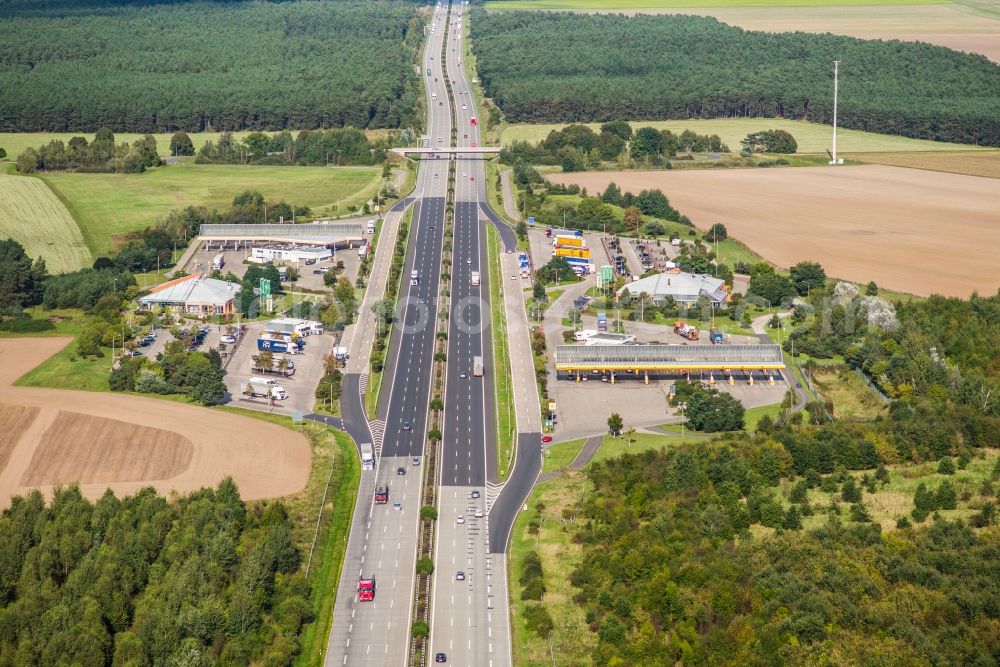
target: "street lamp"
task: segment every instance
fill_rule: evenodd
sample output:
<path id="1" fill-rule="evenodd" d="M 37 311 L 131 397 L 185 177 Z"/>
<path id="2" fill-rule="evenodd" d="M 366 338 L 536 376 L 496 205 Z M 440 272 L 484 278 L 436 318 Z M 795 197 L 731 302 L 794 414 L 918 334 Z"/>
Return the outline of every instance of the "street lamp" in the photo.
<path id="1" fill-rule="evenodd" d="M 686 437 L 685 436 L 686 413 L 687 403 L 685 402 L 681 402 L 677 404 L 678 410 L 678 414 L 680 414 L 682 418 L 681 424 L 682 428 L 682 438 Z"/>

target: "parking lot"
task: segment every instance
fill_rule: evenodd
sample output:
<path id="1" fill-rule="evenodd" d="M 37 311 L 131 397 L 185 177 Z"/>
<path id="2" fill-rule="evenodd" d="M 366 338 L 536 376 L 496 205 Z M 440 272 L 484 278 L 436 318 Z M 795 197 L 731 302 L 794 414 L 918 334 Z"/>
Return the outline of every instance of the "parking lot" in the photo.
<path id="1" fill-rule="evenodd" d="M 226 374 L 224 378 L 233 406 L 267 410 L 289 415 L 295 412 L 306 414 L 313 411 L 315 403 L 315 390 L 324 373 L 323 362 L 324 356 L 331 350 L 334 340 L 332 335 L 312 335 L 304 337 L 305 347 L 301 353 L 293 355 L 275 354 L 275 359 L 285 355 L 294 363 L 295 373 L 287 378 L 277 374 L 263 374 L 252 370 L 252 357 L 258 353 L 257 340 L 266 327 L 262 322 L 248 323 L 242 339 L 234 346 L 226 367 Z M 269 377 L 277 380 L 278 385 L 283 386 L 288 394 L 288 399 L 274 401 L 273 406 L 269 399 L 242 396 L 241 385 L 253 377 Z M 214 336 L 220 336 L 222 332 L 213 331 Z"/>
<path id="2" fill-rule="evenodd" d="M 318 291 L 327 289 L 323 281 L 323 273 L 342 262 L 343 266 L 342 272 L 352 283 L 356 280 L 360 267 L 360 260 L 357 248 L 344 248 L 335 251 L 333 258 L 320 261 L 312 265 L 301 263 L 279 262 L 275 266 L 287 266 L 297 269 L 299 277 L 294 286 L 305 289 Z M 245 261 L 249 254 L 249 247 L 234 250 L 231 244 L 227 246 L 227 250 L 220 251 L 218 243 L 204 244 L 193 254 L 184 268 L 184 273 L 211 273 L 214 258 L 219 254 L 223 255 L 224 265 L 221 270 L 223 274 L 230 273 L 242 278 L 251 264 Z M 287 290 L 289 284 L 285 283 Z"/>
<path id="3" fill-rule="evenodd" d="M 633 377 L 612 384 L 600 381 L 599 375 L 595 381 L 576 382 L 565 380 L 549 381 L 548 388 L 550 399 L 556 403 L 557 422 L 553 435 L 558 442 L 607 433 L 607 418 L 614 412 L 622 416 L 626 428 L 644 428 L 674 422 L 679 422 L 680 418 L 666 401 L 674 380 L 651 381 L 648 385 Z M 719 391 L 733 395 L 747 408 L 780 403 L 789 387 L 781 380 L 771 387 L 757 372 L 754 385 L 749 385 L 745 375 L 734 375 L 734 385 L 727 384 L 723 375 L 717 374 L 715 386 Z"/>

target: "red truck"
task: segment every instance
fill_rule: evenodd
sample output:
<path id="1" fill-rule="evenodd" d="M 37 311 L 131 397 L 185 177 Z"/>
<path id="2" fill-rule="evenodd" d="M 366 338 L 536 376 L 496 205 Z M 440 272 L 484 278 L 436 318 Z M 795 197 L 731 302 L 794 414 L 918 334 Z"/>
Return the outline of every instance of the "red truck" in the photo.
<path id="1" fill-rule="evenodd" d="M 376 582 L 375 578 L 373 577 L 369 579 L 359 578 L 358 591 L 358 601 L 373 601 L 375 596 Z"/>
<path id="2" fill-rule="evenodd" d="M 375 491 L 374 500 L 376 504 L 384 504 L 388 502 L 388 486 L 378 486 Z"/>

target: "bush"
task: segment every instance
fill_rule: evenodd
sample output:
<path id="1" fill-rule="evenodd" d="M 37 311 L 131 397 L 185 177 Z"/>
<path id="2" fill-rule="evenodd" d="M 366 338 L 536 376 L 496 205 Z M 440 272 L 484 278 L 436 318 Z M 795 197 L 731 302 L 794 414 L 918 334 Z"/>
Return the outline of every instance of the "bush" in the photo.
<path id="1" fill-rule="evenodd" d="M 531 604 L 524 607 L 524 616 L 527 627 L 538 635 L 543 638 L 548 638 L 554 627 L 554 623 L 548 611 L 541 605 Z"/>
<path id="2" fill-rule="evenodd" d="M 433 559 L 425 556 L 418 560 L 416 566 L 416 573 L 419 575 L 430 575 L 434 570 Z"/>
<path id="3" fill-rule="evenodd" d="M 0 331 L 16 333 L 38 333 L 53 330 L 55 327 L 48 319 L 36 319 L 25 316 L 8 319 L 0 320 Z"/>

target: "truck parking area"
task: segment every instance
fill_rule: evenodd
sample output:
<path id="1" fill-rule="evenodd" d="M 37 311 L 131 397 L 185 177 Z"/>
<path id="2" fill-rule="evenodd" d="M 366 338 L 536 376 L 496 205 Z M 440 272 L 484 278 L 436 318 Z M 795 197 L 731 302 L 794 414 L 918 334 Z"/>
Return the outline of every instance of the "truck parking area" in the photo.
<path id="1" fill-rule="evenodd" d="M 252 322 L 245 325 L 246 329 L 243 337 L 233 349 L 224 378 L 233 406 L 271 411 L 290 415 L 296 412 L 306 414 L 313 411 L 315 403 L 315 391 L 324 373 L 324 356 L 331 351 L 334 340 L 332 334 L 310 335 L 302 337 L 304 347 L 299 354 L 285 354 L 277 351 L 273 355 L 275 360 L 285 357 L 294 364 L 294 372 L 290 374 L 268 373 L 254 369 L 253 357 L 259 354 L 258 339 L 264 336 L 267 324 L 263 322 Z M 289 397 L 285 399 L 272 399 L 265 396 L 247 396 L 242 392 L 252 378 L 267 378 L 276 380 L 276 386 L 283 388 Z"/>

